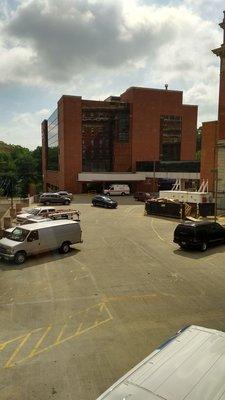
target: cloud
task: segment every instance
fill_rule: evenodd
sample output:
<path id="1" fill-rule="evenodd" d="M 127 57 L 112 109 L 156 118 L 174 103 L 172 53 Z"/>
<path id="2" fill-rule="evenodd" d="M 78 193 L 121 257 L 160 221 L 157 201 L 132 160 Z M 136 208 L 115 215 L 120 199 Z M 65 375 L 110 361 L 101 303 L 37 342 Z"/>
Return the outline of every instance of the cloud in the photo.
<path id="1" fill-rule="evenodd" d="M 219 69 L 219 59 L 211 53 L 211 49 L 218 47 L 222 40 L 222 31 L 217 25 L 222 19 L 223 2 L 219 0 L 173 0 L 169 1 L 119 0 L 24 0 L 14 3 L 14 8 L 9 8 L 7 1 L 0 0 L 3 12 L 0 16 L 0 86 L 17 85 L 41 88 L 53 94 L 56 102 L 62 94 L 76 94 L 88 98 L 102 99 L 111 94 L 120 94 L 129 86 L 163 87 L 167 82 L 170 89 L 184 90 L 184 101 L 199 105 L 199 121 L 207 119 L 216 119 L 217 109 Z M 31 114 L 24 112 L 19 112 L 17 124 L 21 124 L 21 133 L 23 129 L 23 117 L 27 132 L 35 125 L 38 137 L 40 127 L 36 125 L 37 111 Z M 14 114 L 12 124 L 18 132 Z M 18 140 L 22 140 L 18 133 Z"/>
<path id="2" fill-rule="evenodd" d="M 0 130 L 0 136 L 2 140 L 8 143 L 21 145 L 32 149 L 36 148 L 40 143 L 40 136 L 41 138 L 40 129 L 41 121 L 46 118 L 50 115 L 50 110 L 46 109 L 40 109 L 33 113 L 26 112 L 24 113 L 15 113 L 12 118 L 12 119 L 8 121 L 5 125 L 1 125 Z"/>
<path id="3" fill-rule="evenodd" d="M 166 66 L 168 57 L 171 65 L 175 65 L 174 71 L 192 70 L 195 66 L 197 54 L 203 43 L 208 52 L 208 46 L 212 46 L 217 34 L 215 26 L 203 20 L 186 7 L 180 6 L 175 8 L 171 6 L 157 7 L 153 5 L 144 5 L 135 0 L 106 0 L 91 0 L 32 0 L 21 4 L 2 27 L 2 31 L 12 48 L 4 48 L 4 60 L 0 62 L 1 78 L 7 80 L 14 79 L 23 82 L 34 82 L 38 84 L 42 82 L 63 84 L 71 81 L 79 75 L 81 71 L 83 75 L 94 69 L 98 69 L 100 74 L 126 68 L 128 73 L 144 64 L 150 71 L 154 67 L 160 69 L 156 62 L 157 56 L 161 53 L 165 54 L 164 61 L 160 66 Z M 7 63 L 12 66 L 7 74 L 5 69 Z M 191 0 L 186 0 L 187 4 L 192 3 Z"/>
<path id="4" fill-rule="evenodd" d="M 30 57 L 31 69 L 28 73 L 38 74 L 48 81 L 59 82 L 67 81 L 81 71 L 87 71 L 94 67 L 112 70 L 144 57 L 146 53 L 153 58 L 158 47 L 174 38 L 176 34 L 171 23 L 166 28 L 166 35 L 163 34 L 164 26 L 157 27 L 156 20 L 154 14 L 154 8 L 148 7 L 148 16 L 144 15 L 147 8 L 138 6 L 136 1 L 131 1 L 131 6 L 126 2 L 117 0 L 111 1 L 92 1 L 84 0 L 80 1 L 66 0 L 36 0 L 21 4 L 3 28 L 3 33 L 13 41 L 30 51 Z"/>
<path id="5" fill-rule="evenodd" d="M 187 8 L 192 10 L 199 15 L 205 19 L 214 20 L 217 24 L 223 18 L 222 13 L 224 9 L 224 0 L 184 0 L 184 4 Z"/>

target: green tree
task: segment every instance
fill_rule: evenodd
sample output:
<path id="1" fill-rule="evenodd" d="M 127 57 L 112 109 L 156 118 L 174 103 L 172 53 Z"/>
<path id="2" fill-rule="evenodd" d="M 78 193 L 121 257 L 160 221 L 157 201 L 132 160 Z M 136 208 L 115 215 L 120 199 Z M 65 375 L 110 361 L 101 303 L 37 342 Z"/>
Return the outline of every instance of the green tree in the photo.
<path id="1" fill-rule="evenodd" d="M 41 155 L 41 147 L 39 146 L 33 151 L 18 145 L 7 145 L 1 142 L 0 151 L 0 190 L 7 196 L 11 195 L 12 193 L 22 197 L 27 197 L 29 190 L 29 185 L 32 183 L 36 185 L 38 191 L 42 191 L 42 178 Z"/>

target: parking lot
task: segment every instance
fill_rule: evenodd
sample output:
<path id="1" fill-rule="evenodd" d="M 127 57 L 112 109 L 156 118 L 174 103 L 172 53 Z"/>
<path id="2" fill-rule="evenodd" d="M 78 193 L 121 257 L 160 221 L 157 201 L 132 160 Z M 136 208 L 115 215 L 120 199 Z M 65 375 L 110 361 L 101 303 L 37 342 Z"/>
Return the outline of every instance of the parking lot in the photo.
<path id="1" fill-rule="evenodd" d="M 159 344 L 185 325 L 194 324 L 225 331 L 225 246 L 219 246 L 204 252 L 180 250 L 172 241 L 176 221 L 154 217 L 144 216 L 144 203 L 135 202 L 131 197 L 118 197 L 119 209 L 107 209 L 90 206 L 91 197 L 87 195 L 75 196 L 73 207 L 81 210 L 81 222 L 84 244 L 75 245 L 69 254 L 60 256 L 57 252 L 30 258 L 24 265 L 20 266 L 0 261 L 0 400 L 31 400 L 35 399 L 78 400 L 94 400 L 116 380 L 156 348 Z"/>

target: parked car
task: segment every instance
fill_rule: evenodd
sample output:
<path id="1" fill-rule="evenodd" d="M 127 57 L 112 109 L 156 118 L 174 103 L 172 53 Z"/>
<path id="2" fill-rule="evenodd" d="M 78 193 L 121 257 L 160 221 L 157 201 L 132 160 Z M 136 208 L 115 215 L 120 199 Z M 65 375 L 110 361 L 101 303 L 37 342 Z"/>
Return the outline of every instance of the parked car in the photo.
<path id="1" fill-rule="evenodd" d="M 128 185 L 124 184 L 113 184 L 107 189 L 105 189 L 104 188 L 103 193 L 111 196 L 112 195 L 129 195 L 130 193 L 130 189 Z"/>
<path id="2" fill-rule="evenodd" d="M 79 223 L 71 220 L 62 220 L 52 221 L 53 220 L 44 222 L 28 224 L 23 226 L 18 226 L 13 229 L 7 231 L 4 236 L 0 241 L 0 257 L 9 260 L 13 260 L 16 264 L 20 264 L 24 263 L 27 257 L 34 254 L 39 254 L 48 251 L 58 249 L 63 253 L 68 253 L 70 249 L 70 244 L 81 243 L 82 241 L 82 232 Z"/>
<path id="3" fill-rule="evenodd" d="M 150 193 L 144 192 L 135 192 L 134 194 L 134 198 L 135 200 L 144 202 L 149 199 L 151 198 L 151 197 Z"/>
<path id="4" fill-rule="evenodd" d="M 16 219 L 18 223 L 22 223 L 28 219 L 30 217 L 41 217 L 45 216 L 48 212 L 54 212 L 55 210 L 56 209 L 52 207 L 48 207 L 44 206 L 45 207 L 35 207 L 32 209 L 28 209 L 27 212 L 23 213 L 18 213 Z"/>
<path id="5" fill-rule="evenodd" d="M 61 196 L 60 194 L 56 193 L 43 193 L 39 198 L 39 202 L 47 205 L 48 204 L 61 204 L 68 205 L 71 203 L 71 199 L 70 198 L 65 196 Z"/>
<path id="6" fill-rule="evenodd" d="M 70 198 L 71 201 L 73 198 L 73 194 L 66 191 L 58 191 L 57 193 L 61 196 Z"/>
<path id="7" fill-rule="evenodd" d="M 182 248 L 197 248 L 203 251 L 207 250 L 209 246 L 221 243 L 225 243 L 225 228 L 218 223 L 214 222 L 204 221 L 191 222 L 187 222 L 179 224 L 176 228 L 174 232 L 174 242 L 178 244 Z"/>
<path id="8" fill-rule="evenodd" d="M 93 207 L 94 206 L 99 206 L 107 208 L 116 208 L 118 204 L 115 200 L 111 199 L 109 196 L 105 195 L 96 195 L 92 200 Z"/>

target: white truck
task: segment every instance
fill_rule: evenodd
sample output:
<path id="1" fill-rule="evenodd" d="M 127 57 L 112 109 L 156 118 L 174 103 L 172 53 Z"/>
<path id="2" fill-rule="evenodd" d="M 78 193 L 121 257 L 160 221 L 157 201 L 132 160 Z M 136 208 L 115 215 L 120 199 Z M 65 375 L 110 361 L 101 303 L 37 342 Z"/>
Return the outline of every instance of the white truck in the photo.
<path id="1" fill-rule="evenodd" d="M 113 184 L 107 189 L 105 189 L 104 188 L 103 193 L 111 196 L 114 195 L 121 195 L 121 196 L 125 195 L 129 195 L 130 193 L 130 189 L 128 185 L 126 184 Z"/>
<path id="2" fill-rule="evenodd" d="M 32 217 L 45 217 L 48 213 L 53 212 L 55 212 L 55 207 L 52 207 L 45 206 L 41 207 L 35 207 L 32 209 L 28 209 L 24 212 L 18 213 L 16 219 L 18 223 L 20 223 L 24 222 L 27 218 Z"/>
<path id="3" fill-rule="evenodd" d="M 185 400 L 225 400 L 225 333 L 220 331 L 205 328 L 198 326 L 190 326 L 178 332 L 174 337 L 173 337 L 163 344 L 146 358 L 104 392 L 97 400 Z"/>
<path id="4" fill-rule="evenodd" d="M 61 209 L 59 210 L 51 211 L 47 212 L 43 215 L 28 215 L 21 224 L 22 225 L 28 224 L 31 223 L 43 222 L 51 220 L 57 220 L 66 219 L 73 220 L 79 222 L 80 222 L 80 211 L 76 210 L 65 210 Z"/>
<path id="5" fill-rule="evenodd" d="M 50 221 L 33 223 L 22 226 L 18 226 L 9 230 L 0 241 L 0 257 L 7 260 L 11 260 L 18 264 L 23 264 L 28 256 L 38 254 L 57 249 L 62 253 L 68 253 L 70 249 L 70 245 L 78 243 L 82 243 L 82 231 L 79 223 L 71 220 L 58 220 L 54 221 Z"/>

